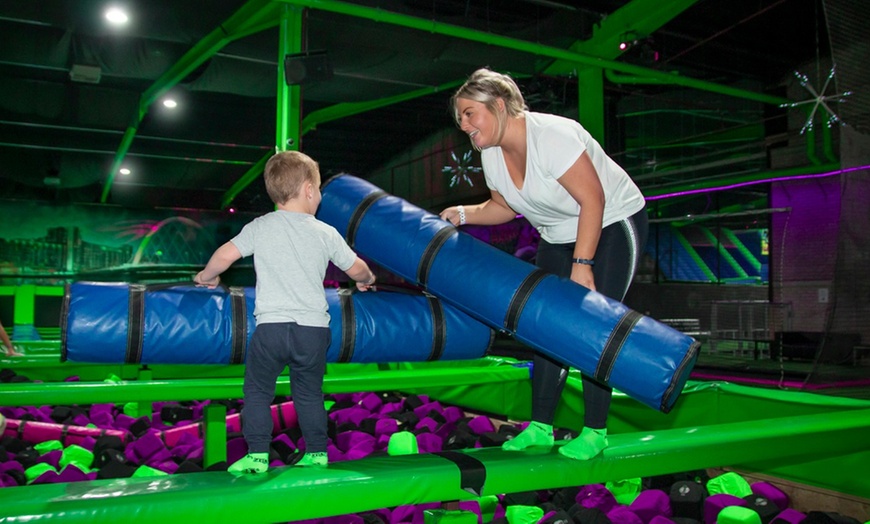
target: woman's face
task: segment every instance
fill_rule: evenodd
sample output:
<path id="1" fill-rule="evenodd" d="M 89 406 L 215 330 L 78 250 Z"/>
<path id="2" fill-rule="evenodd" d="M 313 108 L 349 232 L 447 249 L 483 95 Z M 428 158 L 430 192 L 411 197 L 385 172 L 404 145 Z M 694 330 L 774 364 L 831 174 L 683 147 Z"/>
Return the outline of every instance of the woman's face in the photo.
<path id="1" fill-rule="evenodd" d="M 468 135 L 476 148 L 481 149 L 498 145 L 499 138 L 499 126 L 497 117 L 483 103 L 468 99 L 462 98 L 456 99 L 456 107 L 457 111 L 460 116 L 460 129 Z"/>

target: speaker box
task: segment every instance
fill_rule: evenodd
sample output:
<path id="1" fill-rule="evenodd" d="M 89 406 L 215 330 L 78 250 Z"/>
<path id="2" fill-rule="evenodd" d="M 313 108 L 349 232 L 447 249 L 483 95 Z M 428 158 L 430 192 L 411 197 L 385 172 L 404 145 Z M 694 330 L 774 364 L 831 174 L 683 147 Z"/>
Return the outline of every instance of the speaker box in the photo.
<path id="1" fill-rule="evenodd" d="M 285 71 L 285 80 L 288 85 L 299 85 L 310 82 L 328 80 L 332 78 L 332 69 L 326 51 L 309 51 L 300 53 L 286 55 L 284 63 Z"/>

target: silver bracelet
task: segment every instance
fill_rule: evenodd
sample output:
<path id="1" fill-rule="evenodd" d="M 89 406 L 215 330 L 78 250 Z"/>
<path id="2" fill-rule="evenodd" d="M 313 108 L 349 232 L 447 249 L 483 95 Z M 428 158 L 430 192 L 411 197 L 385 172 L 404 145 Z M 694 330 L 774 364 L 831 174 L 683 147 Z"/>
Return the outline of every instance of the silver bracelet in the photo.
<path id="1" fill-rule="evenodd" d="M 459 224 L 457 225 L 464 225 L 466 222 L 466 216 L 465 212 L 464 207 L 463 205 L 458 205 L 460 206 L 457 206 L 459 217 Z"/>

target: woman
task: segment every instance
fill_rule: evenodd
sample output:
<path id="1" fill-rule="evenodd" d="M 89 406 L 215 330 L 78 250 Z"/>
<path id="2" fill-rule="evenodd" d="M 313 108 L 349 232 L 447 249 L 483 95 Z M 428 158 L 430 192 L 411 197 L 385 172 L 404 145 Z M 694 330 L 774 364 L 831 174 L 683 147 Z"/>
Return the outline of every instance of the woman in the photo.
<path id="1" fill-rule="evenodd" d="M 641 257 L 648 229 L 644 197 L 625 171 L 610 158 L 586 130 L 577 122 L 560 116 L 530 112 L 516 83 L 509 76 L 479 68 L 456 92 L 451 100 L 456 122 L 481 153 L 484 175 L 491 194 L 489 201 L 470 206 L 452 206 L 442 211 L 440 217 L 454 224 L 494 225 L 510 221 L 520 212 L 542 234 L 535 261 L 538 267 L 620 301 L 624 298 Z M 532 377 L 532 421 L 520 434 L 502 445 L 505 450 L 521 450 L 531 446 L 552 446 L 554 442 L 552 423 L 567 374 L 567 367 L 536 352 Z M 584 426 L 579 436 L 560 448 L 560 454 L 585 461 L 597 455 L 607 446 L 606 425 L 612 393 L 611 388 L 583 375 Z"/>

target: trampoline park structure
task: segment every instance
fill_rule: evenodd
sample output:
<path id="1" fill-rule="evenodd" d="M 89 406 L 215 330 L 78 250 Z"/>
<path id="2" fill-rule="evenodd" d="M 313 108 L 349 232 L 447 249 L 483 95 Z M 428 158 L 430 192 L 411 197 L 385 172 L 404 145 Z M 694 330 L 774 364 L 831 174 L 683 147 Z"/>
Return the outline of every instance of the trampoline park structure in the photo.
<path id="1" fill-rule="evenodd" d="M 690 338 L 578 288 L 577 294 L 594 302 L 577 316 L 585 329 L 604 339 L 618 331 L 623 345 L 603 355 L 590 355 L 587 348 L 563 357 L 583 371 L 598 372 L 600 360 L 608 361 L 601 371 L 617 386 L 609 420 L 610 446 L 599 456 L 583 463 L 560 456 L 555 449 L 511 452 L 488 448 L 441 453 L 375 457 L 331 464 L 326 469 L 272 468 L 265 476 L 237 477 L 220 471 L 165 476 L 39 485 L 0 489 L 0 522 L 51 520 L 67 522 L 145 522 L 199 519 L 205 522 L 279 522 L 346 514 L 406 504 L 466 501 L 498 494 L 580 485 L 723 466 L 761 473 L 870 499 L 870 481 L 865 472 L 870 460 L 870 402 L 797 392 L 766 390 L 730 384 L 688 380 L 696 346 Z M 572 336 L 571 325 L 547 324 L 546 310 L 529 318 L 524 315 L 544 303 L 534 292 L 555 296 L 558 284 L 501 259 L 487 269 L 493 280 L 479 307 L 470 307 L 462 290 L 449 283 L 443 264 L 471 266 L 450 250 L 451 242 L 465 243 L 468 239 L 401 202 L 371 198 L 366 209 L 358 206 L 374 191 L 354 184 L 343 188 L 339 180 L 337 195 L 325 194 L 321 212 L 351 239 L 360 251 L 420 284 L 446 303 L 494 329 L 502 329 L 539 350 L 551 351 Z M 114 362 L 61 361 L 56 350 L 40 353 L 35 343 L 25 357 L 8 365 L 40 383 L 0 383 L 0 405 L 31 406 L 134 402 L 146 409 L 153 402 L 242 398 L 242 364 L 145 361 L 132 359 L 125 349 Z M 529 367 L 513 359 L 475 355 L 465 360 L 430 359 L 431 346 L 426 344 L 416 362 L 337 361 L 328 366 L 324 392 L 387 391 L 423 395 L 466 409 L 526 421 L 531 413 Z M 330 1 L 288 0 L 284 2 L 251 1 L 165 74 L 143 97 L 140 119 L 151 102 L 231 40 L 240 38 L 266 23 L 279 4 L 332 10 L 527 51 L 562 60 L 648 76 L 650 71 L 562 50 L 433 23 L 424 24 L 381 11 Z M 378 201 L 393 218 L 411 217 L 397 228 L 399 240 L 420 251 L 407 262 L 399 248 L 385 254 L 371 251 L 365 236 L 378 234 L 365 220 L 376 218 Z M 226 459 L 226 408 L 213 402 L 203 412 L 204 464 L 216 464 Z M 571 370 L 554 425 L 575 429 L 583 414 L 579 371 Z M 640 370 L 633 362 L 620 366 L 619 350 L 638 356 L 660 347 L 675 353 L 633 390 L 632 378 Z M 313 114 L 294 130 L 279 124 L 275 143 L 281 144 L 321 122 L 366 110 L 371 103 Z M 779 99 L 660 73 L 655 79 L 779 104 Z M 279 17 L 282 55 L 300 50 L 290 35 L 302 22 L 286 9 Z M 279 89 L 279 122 L 290 122 L 291 88 Z M 114 162 L 117 169 L 135 135 L 135 124 L 125 135 Z M 261 173 L 262 162 L 253 167 L 225 203 Z M 277 395 L 293 394 L 285 376 L 279 380 Z M 522 287 L 523 309 L 513 298 Z M 105 382 L 108 375 L 119 376 L 120 382 Z M 413 231 L 425 231 L 421 244 Z M 64 382 L 75 374 L 79 382 Z"/>
<path id="2" fill-rule="evenodd" d="M 610 447 L 590 461 L 575 461 L 558 455 L 557 448 L 510 452 L 489 448 L 368 458 L 333 463 L 327 468 L 272 468 L 267 475 L 236 477 L 224 471 L 25 486 L 0 489 L 0 520 L 25 523 L 33 518 L 73 522 L 115 522 L 120 515 L 132 522 L 195 518 L 213 522 L 281 522 L 354 513 L 394 506 L 439 502 L 447 504 L 500 494 L 573 486 L 724 466 L 756 471 L 867 498 L 870 490 L 866 475 L 851 475 L 870 461 L 870 402 L 793 392 L 766 391 L 725 383 L 688 382 L 698 343 L 667 326 L 639 316 L 631 329 L 622 328 L 627 309 L 569 281 L 556 279 L 561 293 L 581 292 L 579 312 L 552 325 L 536 307 L 565 307 L 551 296 L 547 285 L 527 286 L 528 277 L 516 279 L 517 268 L 529 265 L 457 230 L 450 224 L 347 174 L 325 186 L 321 218 L 329 222 L 347 220 L 341 230 L 360 250 L 402 274 L 402 256 L 424 277 L 429 290 L 446 302 L 465 299 L 461 285 L 438 276 L 444 264 L 463 266 L 459 251 L 488 267 L 491 287 L 480 274 L 483 302 L 504 310 L 494 317 L 468 310 L 495 329 L 504 329 L 502 318 L 516 317 L 514 336 L 587 372 L 610 360 L 613 378 L 633 393 L 616 392 L 610 420 Z M 250 320 L 228 304 L 246 305 L 250 292 L 217 293 L 224 302 L 214 305 L 215 293 L 190 286 L 166 301 L 147 300 L 135 286 L 72 284 L 67 292 L 62 363 L 55 352 L 16 361 L 14 369 L 44 383 L 0 383 L 0 398 L 10 406 L 138 402 L 147 413 L 150 402 L 241 398 L 242 368 L 232 350 L 237 330 L 247 334 Z M 373 314 L 332 313 L 344 348 L 332 349 L 324 387 L 326 393 L 381 391 L 423 395 L 470 410 L 522 421 L 530 416 L 529 367 L 514 359 L 481 356 L 491 342 L 470 319 L 454 326 L 402 303 L 401 312 L 382 302 Z M 227 406 L 213 402 L 203 410 L 204 466 L 227 460 Z M 554 423 L 574 430 L 583 413 L 579 370 L 572 370 Z M 172 353 L 146 347 L 141 335 L 158 324 L 181 340 Z M 451 334 L 458 331 L 460 340 L 475 340 L 452 361 L 433 357 L 433 339 L 446 349 Z M 382 221 L 398 223 L 391 241 L 377 252 L 365 237 Z M 623 338 L 620 352 L 589 357 L 593 347 L 571 339 Z M 196 312 L 210 309 L 227 311 L 227 320 L 210 325 L 198 321 Z M 378 329 L 378 321 L 422 334 L 415 354 L 412 340 L 398 338 L 402 330 Z M 385 361 L 392 360 L 390 346 L 402 347 L 404 363 L 375 362 L 378 350 L 369 348 L 379 343 Z M 173 317 L 193 317 L 198 329 L 185 333 L 172 328 Z M 184 364 L 214 346 L 229 349 L 198 364 Z M 277 395 L 293 394 L 286 376 L 279 380 Z M 413 326 L 444 326 L 443 336 Z M 178 306 L 187 294 L 207 297 Z M 558 328 L 582 327 L 583 338 Z M 126 306 L 139 302 L 144 310 L 130 311 Z M 163 306 L 168 301 L 190 315 Z M 78 375 L 79 382 L 63 382 L 69 375 Z M 540 338 L 542 333 L 555 334 L 555 341 Z M 343 323 L 353 321 L 353 338 Z M 451 250 L 451 241 L 460 243 L 461 251 Z M 122 294 L 121 304 L 107 297 Z M 115 373 L 121 381 L 102 380 Z M 126 320 L 142 317 L 142 326 Z"/>

